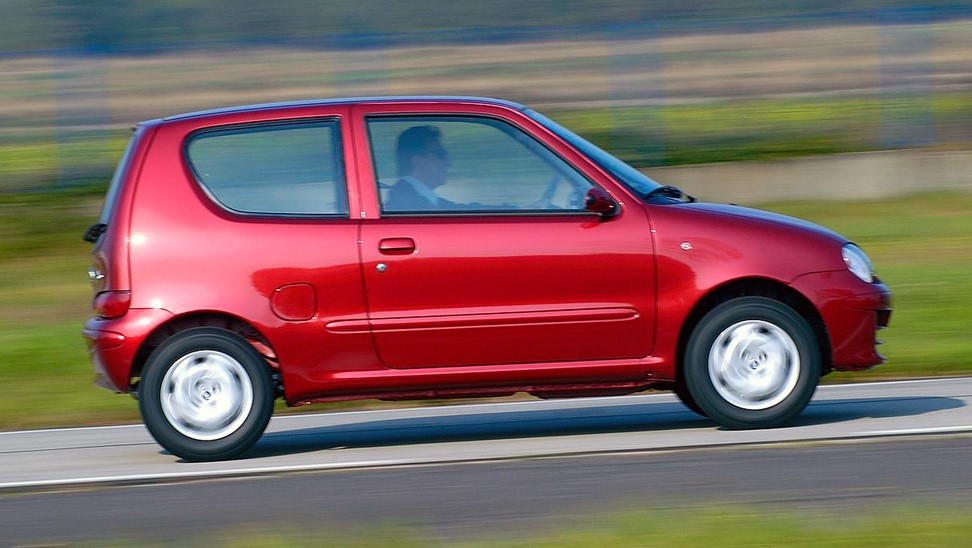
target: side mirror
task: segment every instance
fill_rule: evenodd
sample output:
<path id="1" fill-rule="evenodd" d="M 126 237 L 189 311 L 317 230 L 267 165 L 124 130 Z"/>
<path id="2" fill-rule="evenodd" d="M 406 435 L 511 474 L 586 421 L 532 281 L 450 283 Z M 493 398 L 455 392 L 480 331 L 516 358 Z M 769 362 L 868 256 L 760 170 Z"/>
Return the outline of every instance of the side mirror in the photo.
<path id="1" fill-rule="evenodd" d="M 597 187 L 593 187 L 586 192 L 585 199 L 585 210 L 598 214 L 603 220 L 614 216 L 620 212 L 620 208 L 616 202 L 603 190 Z"/>

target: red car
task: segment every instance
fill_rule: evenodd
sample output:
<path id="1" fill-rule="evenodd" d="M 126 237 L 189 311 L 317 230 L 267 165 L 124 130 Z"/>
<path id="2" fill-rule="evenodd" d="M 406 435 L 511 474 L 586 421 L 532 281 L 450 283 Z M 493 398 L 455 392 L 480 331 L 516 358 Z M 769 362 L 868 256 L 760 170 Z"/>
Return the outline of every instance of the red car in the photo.
<path id="1" fill-rule="evenodd" d="M 292 406 L 324 401 L 509 395 L 520 391 L 546 398 L 630 393 L 650 388 L 672 388 L 687 406 L 728 428 L 762 428 L 786 424 L 806 407 L 821 376 L 832 370 L 860 370 L 882 362 L 874 334 L 890 322 L 889 291 L 874 275 L 868 256 L 844 237 L 805 221 L 737 206 L 702 203 L 670 186 L 663 186 L 537 112 L 512 102 L 482 98 L 406 97 L 259 105 L 186 114 L 139 123 L 112 181 L 100 220 L 85 236 L 93 244 L 94 317 L 84 327 L 99 386 L 136 395 L 144 421 L 155 439 L 172 453 L 188 460 L 226 459 L 246 451 L 263 434 L 278 396 Z"/>

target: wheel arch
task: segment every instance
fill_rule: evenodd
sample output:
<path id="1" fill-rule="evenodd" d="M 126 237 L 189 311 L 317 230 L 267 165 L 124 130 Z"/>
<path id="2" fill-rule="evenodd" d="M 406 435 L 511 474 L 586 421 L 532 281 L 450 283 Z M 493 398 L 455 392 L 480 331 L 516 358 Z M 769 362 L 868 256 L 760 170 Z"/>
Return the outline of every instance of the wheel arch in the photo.
<path id="1" fill-rule="evenodd" d="M 149 357 L 156 348 L 173 336 L 181 332 L 198 327 L 215 327 L 234 333 L 250 343 L 263 358 L 272 376 L 277 396 L 282 395 L 282 378 L 279 372 L 280 367 L 277 355 L 267 338 L 252 324 L 238 317 L 226 313 L 210 311 L 196 311 L 171 318 L 154 329 L 140 346 L 135 355 L 131 367 L 130 376 L 133 395 L 137 396 L 139 380 L 143 369 Z"/>
<path id="2" fill-rule="evenodd" d="M 710 311 L 722 303 L 738 297 L 763 297 L 773 299 L 790 307 L 806 320 L 814 333 L 820 353 L 821 375 L 829 373 L 832 367 L 832 354 L 830 337 L 825 324 L 819 312 L 809 299 L 790 286 L 775 280 L 764 278 L 745 278 L 731 281 L 714 288 L 696 303 L 683 323 L 678 342 L 676 362 L 676 382 L 682 382 L 684 365 L 684 358 L 689 339 L 703 317 Z"/>

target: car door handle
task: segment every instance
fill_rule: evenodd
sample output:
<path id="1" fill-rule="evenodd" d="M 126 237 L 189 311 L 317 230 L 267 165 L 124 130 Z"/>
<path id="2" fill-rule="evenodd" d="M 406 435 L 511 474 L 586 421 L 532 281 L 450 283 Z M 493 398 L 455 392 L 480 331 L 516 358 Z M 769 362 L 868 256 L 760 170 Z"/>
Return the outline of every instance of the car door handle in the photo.
<path id="1" fill-rule="evenodd" d="M 384 254 L 407 254 L 412 253 L 416 250 L 416 245 L 413 239 L 409 238 L 386 238 L 379 241 L 379 251 Z"/>

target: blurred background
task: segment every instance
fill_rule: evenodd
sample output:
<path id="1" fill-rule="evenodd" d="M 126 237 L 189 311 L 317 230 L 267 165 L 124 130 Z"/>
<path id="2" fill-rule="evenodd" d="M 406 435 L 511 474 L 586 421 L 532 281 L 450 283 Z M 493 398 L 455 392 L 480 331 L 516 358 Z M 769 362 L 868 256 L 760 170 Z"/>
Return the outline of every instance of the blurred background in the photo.
<path id="1" fill-rule="evenodd" d="M 248 103 L 343 96 L 406 94 L 455 94 L 496 96 L 535 106 L 639 168 L 891 149 L 968 149 L 972 140 L 972 8 L 966 0 L 914 1 L 835 0 L 782 2 L 763 0 L 727 3 L 718 0 L 664 1 L 491 0 L 417 1 L 364 0 L 350 2 L 223 0 L 3 0 L 0 33 L 0 191 L 71 186 L 108 178 L 127 136 L 126 129 L 138 121 L 192 110 Z"/>
<path id="2" fill-rule="evenodd" d="M 303 0 L 0 0 L 0 430 L 137 422 L 135 401 L 96 389 L 80 330 L 91 310 L 87 273 L 90 248 L 80 237 L 96 219 L 110 176 L 136 122 L 194 110 L 263 102 L 396 94 L 460 94 L 501 97 L 533 107 L 667 184 L 675 184 L 704 200 L 754 205 L 815 221 L 838 231 L 865 248 L 893 292 L 895 312 L 882 349 L 891 362 L 870 372 L 828 375 L 823 382 L 972 374 L 972 147 L 972 7 L 968 0 L 608 0 L 593 2 L 574 0 L 357 0 L 350 2 Z M 837 542 L 826 534 L 827 518 L 809 529 L 734 511 L 715 509 L 699 518 L 680 512 L 635 516 L 638 525 L 654 518 L 670 538 L 684 539 L 687 530 L 706 533 L 700 544 L 776 545 L 785 539 L 811 544 L 863 545 L 862 538 L 906 546 L 931 543 L 935 530 L 964 527 L 939 545 L 959 545 L 969 538 L 968 512 L 897 511 L 865 531 L 836 528 Z M 361 541 L 357 545 L 414 545 L 393 530 L 394 541 Z M 619 529 L 635 531 L 631 545 L 644 545 L 641 529 L 624 521 Z M 573 545 L 606 545 L 599 531 Z M 753 527 L 767 523 L 767 536 L 753 538 Z M 915 526 L 915 519 L 938 520 L 934 525 Z M 244 545 L 267 545 L 259 536 Z"/>
<path id="3" fill-rule="evenodd" d="M 705 200 L 754 204 L 813 220 L 840 231 L 867 249 L 896 296 L 896 310 L 885 348 L 892 362 L 863 376 L 921 376 L 972 372 L 972 198 L 972 4 L 956 0 L 798 0 L 693 1 L 647 0 L 496 0 L 319 2 L 315 0 L 0 0 L 0 428 L 112 422 L 138 419 L 134 404 L 90 388 L 91 371 L 79 332 L 91 302 L 85 275 L 90 247 L 79 237 L 96 218 L 108 181 L 135 122 L 182 112 L 249 103 L 395 94 L 463 94 L 501 97 L 534 107 L 667 184 L 675 184 Z M 43 392 L 23 380 L 43 382 Z"/>

